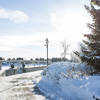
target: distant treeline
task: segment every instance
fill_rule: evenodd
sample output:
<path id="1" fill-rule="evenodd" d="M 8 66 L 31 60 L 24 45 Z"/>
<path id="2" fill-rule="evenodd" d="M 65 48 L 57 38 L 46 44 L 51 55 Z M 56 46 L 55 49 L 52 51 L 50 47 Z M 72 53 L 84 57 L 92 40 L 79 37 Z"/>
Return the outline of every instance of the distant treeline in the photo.
<path id="1" fill-rule="evenodd" d="M 20 57 L 16 58 L 17 59 L 14 58 L 10 59 L 12 58 L 7 58 L 7 60 L 24 60 L 24 58 Z M 0 57 L 0 60 L 5 60 L 5 58 L 4 57 Z"/>
<path id="2" fill-rule="evenodd" d="M 49 57 L 48 60 L 50 60 L 52 62 L 60 62 L 65 60 L 64 58 L 63 58 L 54 57 L 50 59 Z M 16 58 L 17 59 L 13 58 L 12 59 L 10 58 L 6 59 L 9 60 L 26 60 L 24 58 L 20 57 Z M 36 59 L 35 60 L 39 61 L 46 61 L 48 59 L 42 58 L 34 58 Z M 5 58 L 1 57 L 0 56 L 0 60 L 5 60 Z M 31 58 L 31 59 L 28 60 L 34 60 L 34 59 Z M 66 61 L 68 61 L 67 57 L 66 59 Z"/>
<path id="3" fill-rule="evenodd" d="M 59 62 L 64 61 L 68 61 L 68 59 L 66 58 L 52 58 L 51 61 L 54 62 Z"/>
<path id="4" fill-rule="evenodd" d="M 67 57 L 65 60 L 65 58 L 61 58 L 53 57 L 54 58 L 49 59 L 51 58 L 48 58 L 49 61 L 54 62 L 59 62 L 64 61 L 68 61 Z M 48 59 L 41 58 L 37 58 L 34 60 L 46 61 Z"/>

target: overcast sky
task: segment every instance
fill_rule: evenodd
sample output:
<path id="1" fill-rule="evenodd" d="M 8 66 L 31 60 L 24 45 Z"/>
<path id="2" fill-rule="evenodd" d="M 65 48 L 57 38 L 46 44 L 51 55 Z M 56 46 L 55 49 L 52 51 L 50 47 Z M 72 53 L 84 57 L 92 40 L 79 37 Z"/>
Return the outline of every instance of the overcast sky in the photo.
<path id="1" fill-rule="evenodd" d="M 14 57 L 22 57 L 27 59 L 31 58 L 42 57 L 46 58 L 46 52 L 45 41 L 47 37 L 49 40 L 49 57 L 60 57 L 62 51 L 60 43 L 64 40 L 71 44 L 71 49 L 69 50 L 73 50 L 76 49 L 76 44 L 82 40 L 84 34 L 88 32 L 88 28 L 86 26 L 86 22 L 90 21 L 89 13 L 85 10 L 84 5 L 85 4 L 89 5 L 89 0 L 0 0 L 0 56 L 8 58 L 9 57 L 13 58 Z"/>

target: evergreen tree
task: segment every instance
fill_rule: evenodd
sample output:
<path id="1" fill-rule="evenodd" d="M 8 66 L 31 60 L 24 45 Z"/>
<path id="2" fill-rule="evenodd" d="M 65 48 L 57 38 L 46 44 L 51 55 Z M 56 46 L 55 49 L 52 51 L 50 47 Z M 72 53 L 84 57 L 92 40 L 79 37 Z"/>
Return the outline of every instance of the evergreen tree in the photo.
<path id="1" fill-rule="evenodd" d="M 100 6 L 100 0 L 91 0 L 91 2 L 95 5 L 96 5 Z"/>
<path id="2" fill-rule="evenodd" d="M 21 57 L 17 57 L 19 58 L 16 58 L 16 60 L 23 60 L 25 59 Z"/>
<path id="3" fill-rule="evenodd" d="M 75 52 L 76 55 L 80 57 L 81 61 L 87 63 L 88 65 L 92 65 L 94 68 L 95 72 L 100 72 L 100 9 L 96 9 L 94 6 L 94 4 L 97 5 L 95 4 L 100 2 L 100 1 L 96 0 L 91 0 L 92 4 L 91 2 L 91 7 L 89 7 L 85 5 L 86 10 L 90 13 L 91 17 L 92 17 L 93 23 L 91 24 L 88 23 L 87 25 L 90 30 L 91 30 L 91 34 L 84 34 L 85 37 L 87 37 L 87 40 L 83 40 L 83 44 L 80 45 L 81 49 L 81 53 L 76 51 Z M 98 5 L 99 7 L 99 4 Z"/>

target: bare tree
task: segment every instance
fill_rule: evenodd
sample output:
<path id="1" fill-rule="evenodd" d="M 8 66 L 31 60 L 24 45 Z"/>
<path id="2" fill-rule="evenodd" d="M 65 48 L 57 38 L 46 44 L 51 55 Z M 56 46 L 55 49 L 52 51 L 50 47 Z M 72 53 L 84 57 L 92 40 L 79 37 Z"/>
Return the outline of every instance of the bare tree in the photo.
<path id="1" fill-rule="evenodd" d="M 61 42 L 61 46 L 63 50 L 62 54 L 61 52 L 61 57 L 64 58 L 64 63 L 66 59 L 66 55 L 68 54 L 68 51 L 70 44 L 66 43 L 66 40 L 65 40 Z"/>
<path id="2" fill-rule="evenodd" d="M 15 58 L 12 58 L 12 60 L 15 60 Z"/>
<path id="3" fill-rule="evenodd" d="M 71 54 L 70 52 L 70 56 L 71 58 L 69 59 L 73 62 L 77 62 L 75 63 L 80 62 L 80 58 L 78 56 L 77 57 L 73 51 Z"/>

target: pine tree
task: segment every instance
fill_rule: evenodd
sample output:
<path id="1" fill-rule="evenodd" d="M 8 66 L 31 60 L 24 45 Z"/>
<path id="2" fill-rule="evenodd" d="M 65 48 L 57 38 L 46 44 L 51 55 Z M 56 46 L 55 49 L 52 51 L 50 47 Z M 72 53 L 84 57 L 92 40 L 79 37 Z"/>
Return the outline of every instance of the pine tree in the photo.
<path id="1" fill-rule="evenodd" d="M 80 45 L 81 49 L 81 53 L 76 51 L 74 53 L 78 56 L 80 57 L 81 61 L 87 63 L 89 65 L 93 66 L 95 71 L 96 72 L 100 72 L 100 9 L 97 9 L 93 6 L 94 4 L 99 6 L 100 1 L 98 0 L 91 0 L 92 4 L 91 2 L 91 7 L 89 7 L 85 5 L 86 10 L 89 12 L 92 18 L 93 23 L 92 24 L 88 23 L 87 25 L 90 30 L 91 30 L 91 34 L 84 34 L 84 37 L 87 37 L 87 40 L 83 40 L 83 44 Z"/>
<path id="2" fill-rule="evenodd" d="M 95 5 L 96 5 L 100 6 L 100 0 L 91 0 L 91 2 Z"/>

